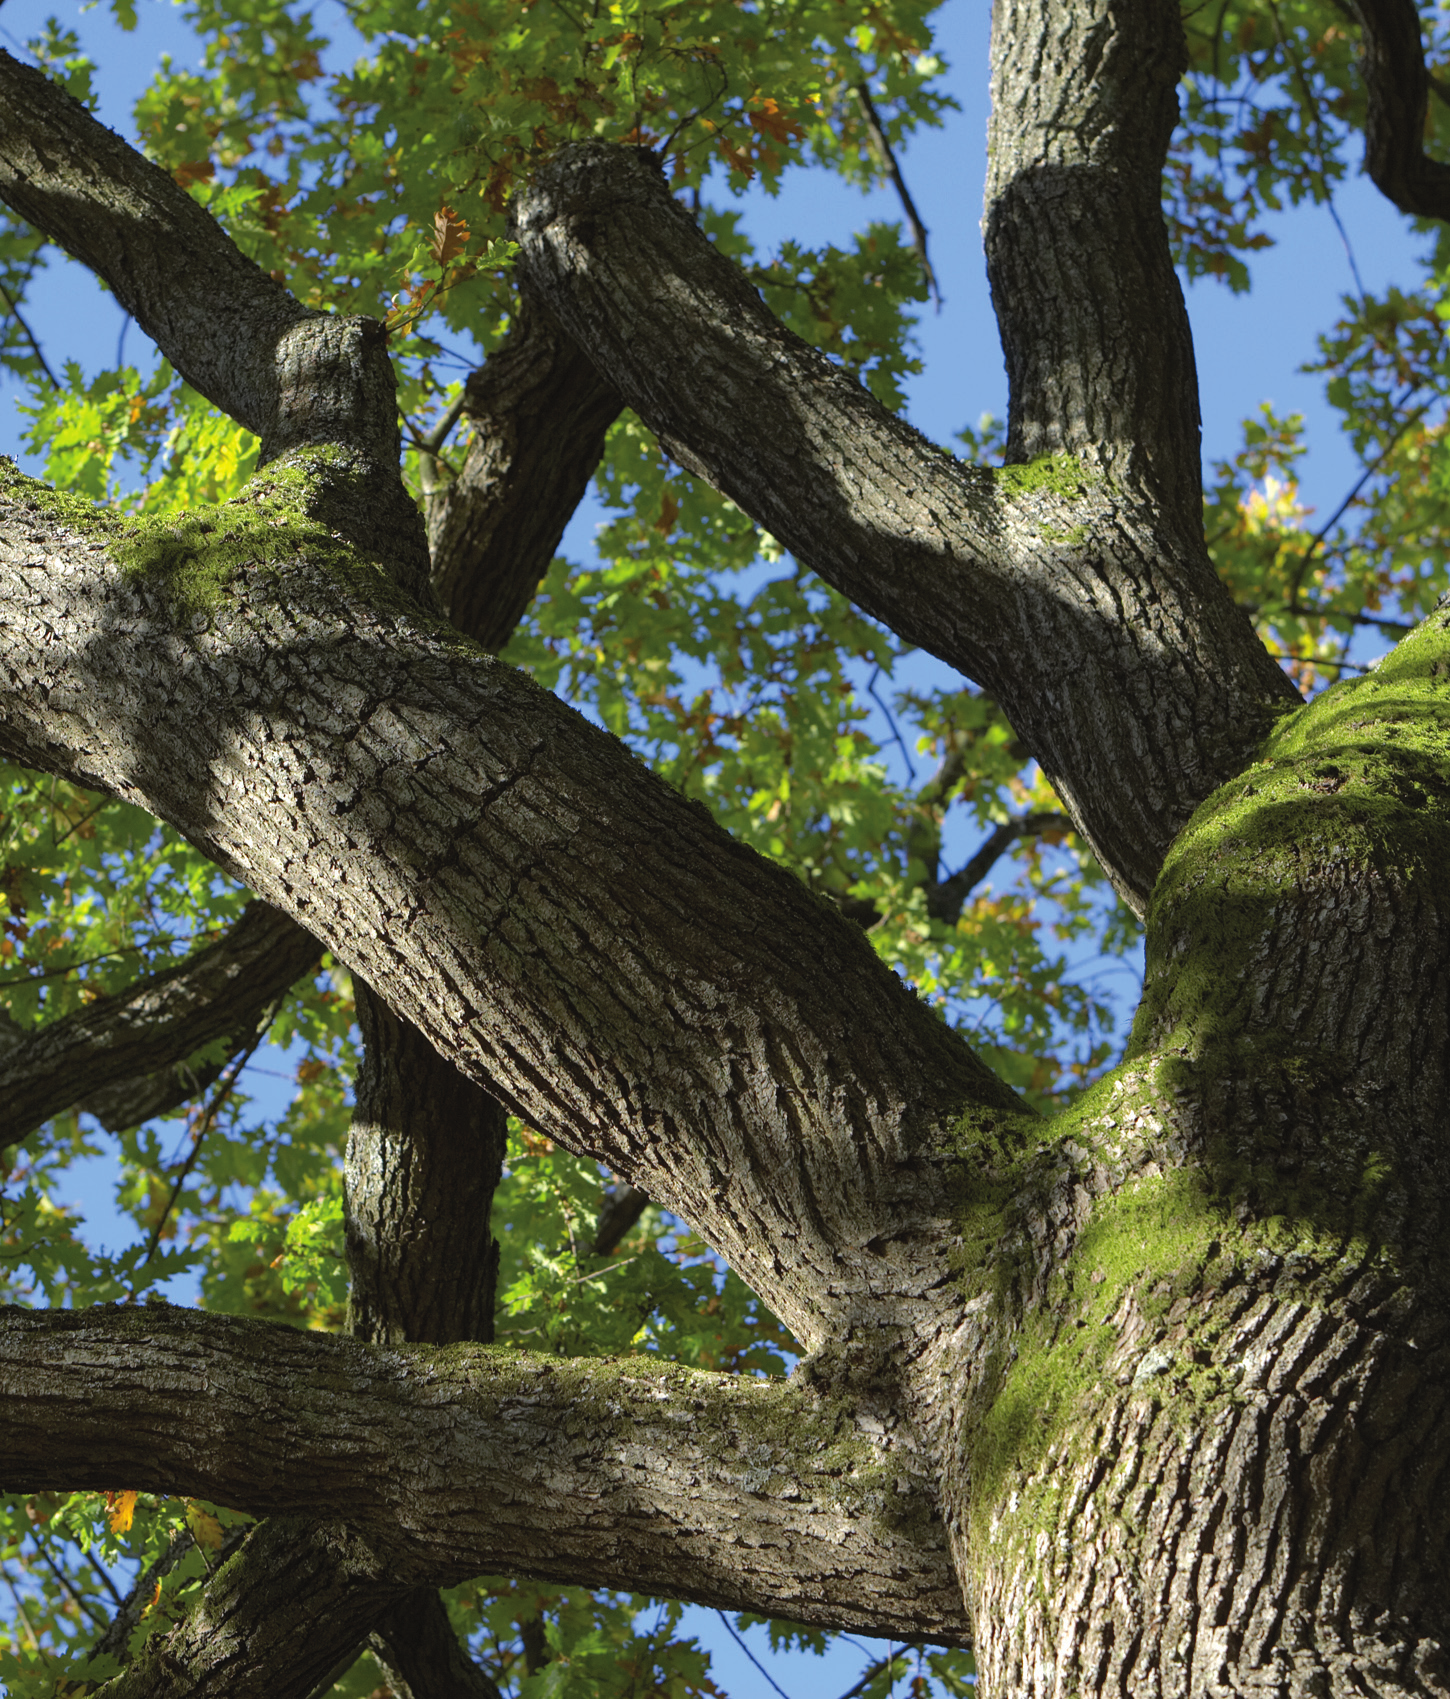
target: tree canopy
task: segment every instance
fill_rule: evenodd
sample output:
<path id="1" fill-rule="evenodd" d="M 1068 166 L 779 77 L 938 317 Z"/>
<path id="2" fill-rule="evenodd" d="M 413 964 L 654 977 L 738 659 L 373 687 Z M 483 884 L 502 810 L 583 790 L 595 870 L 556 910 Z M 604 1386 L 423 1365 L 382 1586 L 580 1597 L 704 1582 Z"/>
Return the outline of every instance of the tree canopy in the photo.
<path id="1" fill-rule="evenodd" d="M 100 1424 L 72 1439 L 82 1491 L 0 1477 L 0 1675 L 12 1696 L 163 1691 L 145 1649 L 185 1644 L 238 1543 L 332 1608 L 344 1653 L 307 1691 L 629 1695 L 719 1692 L 674 1598 L 705 1598 L 811 1648 L 839 1628 L 896 1638 L 852 1693 L 965 1693 L 974 1654 L 943 1534 L 882 1537 L 843 1582 L 791 1522 L 752 1593 L 711 1550 L 726 1489 L 697 1483 L 702 1530 L 637 1561 L 629 1588 L 567 1527 L 591 1513 L 590 1434 L 619 1415 L 693 1446 L 702 1375 L 729 1376 L 735 1474 L 801 1471 L 775 1435 L 818 1431 L 818 1476 L 790 1492 L 848 1517 L 879 1493 L 847 1420 L 810 1402 L 811 1365 L 874 1312 L 833 1303 L 831 1244 L 867 1213 L 794 1153 L 826 1138 L 836 1047 L 921 1086 L 910 1115 L 1073 1116 L 1119 1063 L 1130 1034 L 1093 963 L 1137 947 L 1150 902 L 1189 901 L 1159 870 L 1207 795 L 1244 772 L 1283 717 L 1419 626 L 1450 586 L 1444 281 L 1450 27 L 1432 9 L 1327 0 L 1154 7 L 1148 84 L 1173 90 L 1181 117 L 1157 159 L 1158 104 L 1114 125 L 1109 188 L 1092 179 L 1096 84 L 1032 79 L 998 48 L 997 112 L 1056 99 L 1084 156 L 1031 167 L 1086 208 L 1046 277 L 1015 185 L 1032 123 L 994 128 L 986 240 L 1015 409 L 931 448 L 895 422 L 938 278 L 911 189 L 911 137 L 952 121 L 928 0 L 347 1 L 193 0 L 199 69 L 164 66 L 137 96 L 131 142 L 185 194 L 168 201 L 131 153 L 54 96 L 94 103 L 83 30 L 51 20 L 1 72 L 0 354 L 50 506 L 12 473 L 5 500 L 111 559 L 118 598 L 158 585 L 181 634 L 227 629 L 272 790 L 272 843 L 186 788 L 186 725 L 220 795 L 245 765 L 182 682 L 124 697 L 121 720 L 174 727 L 138 756 L 56 674 L 43 688 L 82 731 L 51 761 L 23 684 L 1 728 L 0 1298 L 21 1310 L 141 1305 L 184 1276 L 206 1312 L 334 1335 L 326 1374 L 363 1375 L 371 1346 L 496 1340 L 486 1383 L 438 1358 L 458 1425 L 529 1407 L 452 1557 L 455 1573 L 298 1556 L 344 1513 L 284 1462 L 330 1414 L 318 1384 L 249 1452 L 261 1347 L 144 1306 L 173 1365 L 164 1466 L 147 1478 L 102 1430 L 155 1419 L 125 1402 L 125 1340 L 77 1332 Z M 1304 420 L 1253 410 L 1234 456 L 1199 471 L 1191 346 L 1145 311 L 1172 273 L 1127 227 L 1157 189 L 1179 273 L 1248 292 L 1275 213 L 1332 202 L 1364 143 L 1375 183 L 1426 236 L 1418 288 L 1347 295 L 1315 364 L 1363 472 L 1335 512 L 1311 513 L 1296 489 Z M 63 249 L 96 269 L 163 351 L 90 374 L 33 335 L 28 312 Z M 753 244 L 737 199 L 748 184 L 805 193 L 799 168 L 898 191 L 902 214 L 821 249 Z M 731 1166 L 736 1104 L 770 1095 L 741 1063 L 718 1090 L 686 1045 L 718 1013 L 793 1105 L 742 1134 L 759 1167 Z M 1107 535 L 1121 556 L 1171 562 L 1137 610 L 1074 603 L 1074 551 Z M 236 579 L 321 561 L 299 630 L 267 660 L 265 598 L 227 624 Z M 135 1238 L 103 1250 L 61 1198 L 72 1164 L 106 1151 Z M 407 1099 L 473 1142 L 404 1181 L 378 1127 Z M 213 1466 L 177 1465 L 204 1355 L 235 1407 Z M 407 867 L 427 869 L 431 955 L 388 978 L 388 918 L 412 910 Z M 558 1523 L 541 1558 L 506 1483 L 552 1452 Z M 301 697 L 318 725 L 388 703 L 389 726 L 302 750 L 285 723 Z M 521 1016 L 480 1038 L 476 1069 L 446 1044 L 477 986 Z M 1202 1016 L 1167 980 L 1163 946 L 1132 1044 Z M 100 656 L 151 616 L 89 592 L 80 651 Z M 375 1487 L 431 1418 L 399 1401 L 367 1442 Z M 864 1192 L 888 1169 L 895 1084 L 862 1108 Z M 483 809 L 517 784 L 535 785 L 503 849 L 468 837 Z M 1080 378 L 1082 294 L 1109 323 L 1110 383 Z M 820 1057 L 737 1012 L 779 987 Z M 791 1269 L 750 1227 L 777 1184 L 797 1232 Z M 511 900 L 568 882 L 577 839 L 579 909 L 522 922 Z M 590 479 L 605 518 L 587 558 L 555 553 Z M 264 1042 L 288 1048 L 286 1108 L 262 1112 L 254 1062 Z M 394 420 L 381 371 L 394 373 L 406 499 L 375 496 Z M 372 400 L 352 418 L 307 364 L 328 336 L 328 359 Z M 1133 691 L 1114 691 L 1093 646 L 1119 618 Z M 317 440 L 336 448 L 335 483 L 315 499 L 295 456 Z M 926 1254 L 902 1227 L 901 1292 L 927 1310 Z M 437 787 L 389 778 L 384 742 L 427 755 Z M 341 609 L 377 646 L 364 664 L 321 635 Z M 407 1203 L 452 1239 L 385 1246 Z M 933 1493 L 896 1454 L 903 1528 Z M 919 649 L 961 669 L 949 688 L 914 683 Z M 1192 579 L 1201 537 L 1227 597 L 1205 603 Z M 276 326 L 275 369 L 226 315 Z M 1094 7 L 1058 7 L 1086 67 Z M 1127 231 L 1105 281 L 1092 217 Z M 479 1666 L 421 1675 L 425 1639 Z M 381 873 L 340 846 L 406 840 Z M 1022 547 L 1055 561 L 1039 584 L 1013 577 Z M 871 976 L 879 959 L 906 982 L 897 1006 Z M 50 613 L 10 621 L 34 652 Z M 836 465 L 861 508 L 809 475 Z M 1038 27 L 1001 0 L 998 35 Z M 621 742 L 586 742 L 566 704 Z M 964 558 L 981 623 L 960 614 Z"/>

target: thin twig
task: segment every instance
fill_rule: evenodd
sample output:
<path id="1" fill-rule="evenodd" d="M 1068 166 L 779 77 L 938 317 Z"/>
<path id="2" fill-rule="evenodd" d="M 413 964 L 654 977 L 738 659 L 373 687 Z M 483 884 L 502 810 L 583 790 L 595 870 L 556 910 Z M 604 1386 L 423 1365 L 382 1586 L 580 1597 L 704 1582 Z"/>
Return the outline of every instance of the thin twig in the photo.
<path id="1" fill-rule="evenodd" d="M 1316 668 L 1333 668 L 1339 670 L 1351 670 L 1367 673 L 1373 669 L 1372 665 L 1343 660 L 1338 661 L 1297 655 L 1278 649 L 1266 647 L 1267 651 L 1274 658 Z"/>
<path id="2" fill-rule="evenodd" d="M 1354 485 L 1310 543 L 1296 566 L 1287 605 L 1291 611 L 1298 611 L 1296 606 L 1305 571 L 1330 531 L 1343 516 L 1368 481 L 1379 469 L 1408 430 L 1429 411 L 1432 402 L 1427 402 L 1403 420 L 1387 444 L 1369 464 Z M 1420 386 L 1414 384 L 1394 406 L 1402 405 Z"/>
<path id="3" fill-rule="evenodd" d="M 13 317 L 30 343 L 33 352 L 45 375 L 54 389 L 59 390 L 62 386 L 54 374 L 45 358 L 38 341 L 8 290 L 0 283 L 0 295 L 5 301 L 9 315 Z"/>
<path id="4" fill-rule="evenodd" d="M 866 83 L 856 84 L 854 90 L 869 136 L 894 186 L 913 235 L 913 242 L 927 286 L 939 313 L 944 303 L 928 255 L 927 239 L 928 232 L 919 215 L 903 177 Z"/>
<path id="5" fill-rule="evenodd" d="M 717 1614 L 729 1633 L 752 1663 L 775 1691 L 783 1699 L 790 1699 L 783 1690 L 759 1661 L 741 1636 L 729 1621 L 724 1612 L 717 1610 Z"/>
<path id="6" fill-rule="evenodd" d="M 119 1607 L 124 1603 L 124 1598 L 110 1574 L 94 1555 L 93 1551 L 88 1549 L 83 1553 Z"/>
<path id="7" fill-rule="evenodd" d="M 886 1656 L 869 1667 L 852 1687 L 843 1694 L 839 1699 L 856 1699 L 870 1683 L 894 1664 L 898 1655 L 893 1646 Z"/>
<path id="8" fill-rule="evenodd" d="M 879 664 L 873 671 L 867 687 L 868 693 L 876 703 L 886 719 L 894 739 L 900 749 L 909 774 L 910 781 L 914 784 L 916 779 L 916 770 L 908 752 L 904 740 L 890 711 L 876 691 L 876 680 L 880 675 L 881 669 Z"/>
<path id="9" fill-rule="evenodd" d="M 64 976 L 86 966 L 93 965 L 99 962 L 127 955 L 135 955 L 143 953 L 138 946 L 127 946 L 70 964 L 64 967 L 0 979 L 0 987 L 33 983 Z"/>
<path id="10" fill-rule="evenodd" d="M 6 1565 L 0 1563 L 0 1573 L 4 1578 L 13 1600 L 17 1616 L 30 1639 L 33 1651 L 48 1665 L 52 1662 L 43 1649 L 26 1613 L 19 1593 Z"/>
<path id="11" fill-rule="evenodd" d="M 104 1612 L 95 1607 L 71 1585 L 41 1540 L 38 1532 L 32 1531 L 32 1536 L 37 1550 L 60 1586 L 76 1605 L 88 1615 L 103 1629 L 109 1624 Z"/>
<path id="12" fill-rule="evenodd" d="M 1350 268 L 1360 299 L 1366 295 L 1352 246 L 1335 207 L 1324 164 L 1326 153 L 1324 126 L 1321 110 L 1305 75 L 1302 63 L 1292 52 L 1275 0 L 1269 0 L 1269 7 L 1284 55 L 1291 65 L 1313 120 L 1318 146 L 1319 162 L 1318 167 L 1319 187 L 1345 249 Z"/>
<path id="13" fill-rule="evenodd" d="M 181 1167 L 164 1208 L 151 1234 L 145 1255 L 138 1266 L 143 1269 L 154 1255 L 165 1227 L 182 1187 L 196 1163 L 205 1135 L 209 1131 L 222 1104 L 233 1089 L 242 1070 L 265 1038 L 280 1005 L 280 999 L 273 1002 L 265 1013 L 252 1040 L 223 1076 L 204 1110 L 193 1135 L 192 1148 Z"/>

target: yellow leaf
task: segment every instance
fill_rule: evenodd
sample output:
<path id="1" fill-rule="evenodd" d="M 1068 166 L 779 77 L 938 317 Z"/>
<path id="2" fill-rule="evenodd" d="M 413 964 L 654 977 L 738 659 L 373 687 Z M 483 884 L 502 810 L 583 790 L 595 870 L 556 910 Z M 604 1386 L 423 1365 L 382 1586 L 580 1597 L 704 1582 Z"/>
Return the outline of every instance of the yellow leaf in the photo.
<path id="1" fill-rule="evenodd" d="M 132 1525 L 136 1503 L 139 1495 L 135 1490 L 105 1494 L 109 1506 L 108 1521 L 111 1531 L 118 1534 L 128 1532 Z"/>
<path id="2" fill-rule="evenodd" d="M 185 1513 L 187 1524 L 197 1544 L 205 1549 L 215 1551 L 221 1549 L 223 1533 L 219 1520 L 194 1501 L 187 1500 Z"/>

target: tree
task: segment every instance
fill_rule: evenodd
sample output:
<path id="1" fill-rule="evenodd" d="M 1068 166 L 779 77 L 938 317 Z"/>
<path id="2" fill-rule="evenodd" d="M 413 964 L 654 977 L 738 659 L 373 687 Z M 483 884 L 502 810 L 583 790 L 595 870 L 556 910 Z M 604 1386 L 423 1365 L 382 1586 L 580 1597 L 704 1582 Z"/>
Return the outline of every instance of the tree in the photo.
<path id="1" fill-rule="evenodd" d="M 295 122 L 296 19 L 213 11 L 224 66 L 262 69 L 155 99 L 159 170 L 38 71 L 1 58 L 0 196 L 21 220 L 100 275 L 189 386 L 259 441 L 251 477 L 236 433 L 177 475 L 212 503 L 130 515 L 8 472 L 0 534 L 0 747 L 13 762 L 167 821 L 177 868 L 218 868 L 263 900 L 182 965 L 11 1035 L 11 1141 L 84 1097 L 124 1127 L 209 1087 L 156 1238 L 259 1028 L 324 948 L 351 973 L 366 1051 L 348 1154 L 349 1337 L 230 1314 L 143 1305 L 8 1309 L 0 1326 L 2 1485 L 16 1495 L 93 1491 L 179 1495 L 264 1518 L 206 1577 L 191 1613 L 146 1640 L 123 1609 L 105 1651 L 131 1656 L 106 1693 L 311 1694 L 374 1636 L 398 1692 L 488 1692 L 461 1652 L 435 1592 L 483 1573 L 695 1599 L 737 1610 L 973 1648 L 991 1693 L 1439 1693 L 1449 1690 L 1445 1515 L 1446 666 L 1448 614 L 1429 611 L 1374 669 L 1302 698 L 1259 632 L 1310 668 L 1335 664 L 1335 632 L 1433 601 L 1433 580 L 1395 572 L 1428 531 L 1438 437 L 1399 386 L 1439 372 L 1432 311 L 1359 309 L 1331 353 L 1374 468 L 1428 468 L 1383 490 L 1354 537 L 1306 539 L 1292 503 L 1257 521 L 1242 480 L 1293 462 L 1293 431 L 1271 419 L 1211 494 L 1218 567 L 1205 539 L 1193 355 L 1173 258 L 1241 280 L 1254 200 L 1280 179 L 1328 194 L 1334 125 L 1363 121 L 1374 181 L 1410 215 L 1445 212 L 1444 168 L 1423 154 L 1430 76 L 1409 0 L 1360 3 L 1361 91 L 1344 19 L 1309 8 L 1198 34 L 1153 0 L 1037 0 L 996 13 L 986 251 L 1012 389 L 1003 466 L 961 462 L 913 432 L 843 365 L 791 332 L 683 198 L 702 182 L 701 135 L 740 173 L 832 131 L 809 89 L 856 90 L 855 157 L 885 169 L 894 140 L 846 49 L 869 26 L 911 111 L 904 17 L 782 6 L 722 23 L 700 9 L 621 8 L 570 23 L 571 83 L 544 7 L 508 35 L 483 9 L 383 43 L 280 196 L 189 151 L 200 129 L 224 166 Z M 1146 982 L 1123 1061 L 1048 1115 L 996 1071 L 880 958 L 859 923 L 880 915 L 838 856 L 800 877 L 495 654 L 533 594 L 622 405 L 690 482 L 714 489 L 860 611 L 973 679 L 1039 765 L 1121 901 L 1146 923 Z M 534 1136 L 620 1177 L 616 1225 L 650 1198 L 688 1224 L 800 1344 L 790 1379 L 488 1346 L 498 1266 L 487 1227 L 508 1110 Z M 413 432 L 422 510 L 399 476 L 398 380 L 388 347 L 436 297 L 461 314 L 516 288 L 520 305 L 461 395 L 474 436 L 449 477 L 445 425 Z M 1161 193 L 1190 48 L 1201 77 L 1287 75 L 1288 134 L 1254 151 L 1201 99 Z M 434 230 L 387 321 L 316 307 L 379 291 L 393 215 Z M 121 383 L 86 400 L 139 431 L 194 404 Z M 967 894 L 918 850 L 915 899 L 937 923 Z M 1247 158 L 1240 199 L 1194 178 L 1193 159 L 1234 146 Z M 339 222 L 366 210 L 366 242 L 315 243 L 320 204 Z M 227 1537 L 203 1502 L 191 1511 L 197 1555 Z M 404 418 L 430 383 L 426 346 L 404 376 Z M 461 191 L 509 225 L 466 229 Z M 1063 828 L 1034 807 L 1003 838 Z M 385 130 L 367 123 L 387 82 L 397 103 Z M 291 1244 L 330 1221 L 320 1198 Z M 443 112 L 459 127 L 437 166 Z"/>

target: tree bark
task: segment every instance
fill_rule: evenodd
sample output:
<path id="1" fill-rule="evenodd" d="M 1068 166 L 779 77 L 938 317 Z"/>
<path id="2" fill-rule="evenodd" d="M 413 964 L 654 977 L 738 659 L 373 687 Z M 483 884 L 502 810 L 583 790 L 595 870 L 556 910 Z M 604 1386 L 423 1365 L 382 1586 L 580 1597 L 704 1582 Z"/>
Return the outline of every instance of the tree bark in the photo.
<path id="1" fill-rule="evenodd" d="M 441 1057 L 417 1029 L 397 1018 L 364 986 L 354 982 L 365 1048 L 346 1160 L 347 1242 L 350 1274 L 349 1329 L 356 1337 L 380 1344 L 491 1342 L 499 1251 L 489 1231 L 489 1211 L 505 1155 L 508 1116 L 501 1105 Z"/>
<path id="2" fill-rule="evenodd" d="M 1430 88 L 1419 16 L 1412 0 L 1353 0 L 1352 11 L 1359 17 L 1362 33 L 1362 65 L 1367 99 L 1365 170 L 1377 187 L 1399 210 L 1413 215 L 1444 220 L 1450 217 L 1450 166 L 1429 156 L 1423 151 Z"/>
<path id="3" fill-rule="evenodd" d="M 0 1052 L 0 1148 L 20 1141 L 45 1120 L 78 1103 L 110 1127 L 130 1126 L 182 1103 L 203 1087 L 176 1065 L 215 1040 L 251 1037 L 264 1013 L 297 981 L 320 964 L 321 946 L 286 916 L 265 904 L 253 903 L 225 935 L 167 971 L 135 982 L 130 988 L 18 1037 Z"/>
<path id="4" fill-rule="evenodd" d="M 914 1303 L 935 1311 L 943 1228 L 914 1221 L 919 1203 L 942 1197 L 930 1174 L 929 1139 L 971 1102 L 1011 1106 L 1016 1099 L 877 958 L 861 934 L 786 872 L 748 851 L 576 713 L 437 625 L 393 604 L 375 576 L 346 576 L 304 553 L 237 574 L 214 613 L 194 612 L 113 564 L 115 545 L 48 512 L 38 486 L 13 479 L 0 528 L 0 659 L 12 686 L 0 709 L 0 748 L 143 803 L 311 930 L 469 1075 L 559 1142 L 602 1162 L 699 1227 L 802 1340 L 816 1341 L 872 1307 L 878 1243 L 901 1283 L 879 1311 L 879 1325 L 898 1328 Z"/>
<path id="5" fill-rule="evenodd" d="M 570 1361 L 484 1347 L 383 1347 L 160 1305 L 78 1311 L 4 1311 L 0 1331 L 0 1463 L 5 1491 L 107 1486 L 197 1496 L 251 1513 L 346 1524 L 403 1589 L 451 1584 L 484 1572 L 693 1598 L 710 1605 L 958 1644 L 968 1631 L 944 1536 L 909 1448 L 856 1423 L 850 1407 L 801 1387 L 742 1380 L 635 1359 Z M 366 1613 L 353 1631 L 356 1645 L 372 1623 Z"/>
<path id="6" fill-rule="evenodd" d="M 475 432 L 458 478 L 434 489 L 426 499 L 433 585 L 453 622 L 492 653 L 503 648 L 526 610 L 599 461 L 606 433 L 623 403 L 573 343 L 525 300 L 506 343 L 467 379 L 466 412 Z"/>
<path id="7" fill-rule="evenodd" d="M 1450 1224 L 1450 786 L 1445 763 L 1450 616 L 1432 616 L 1373 674 L 1279 717 L 1295 699 L 1211 575 L 1197 519 L 1192 364 L 1155 198 L 1180 55 L 1177 14 L 1149 0 L 1024 0 L 998 13 L 987 242 L 1012 382 L 1012 453 L 1071 456 L 996 476 L 955 466 L 782 330 L 673 203 L 649 159 L 592 143 L 560 152 L 516 204 L 526 280 L 602 375 L 666 443 L 860 604 L 990 686 L 1148 922 L 1146 990 L 1126 1064 L 1058 1119 L 1034 1118 L 876 961 L 857 931 L 630 761 L 618 746 L 447 628 L 398 588 L 421 581 L 419 534 L 380 480 L 389 400 L 366 323 L 312 326 L 214 254 L 199 275 L 239 312 L 236 356 L 205 367 L 223 405 L 266 419 L 279 459 L 237 504 L 168 532 L 98 518 L 11 477 L 0 513 L 0 748 L 146 804 L 320 937 L 475 1083 L 690 1220 L 810 1348 L 791 1384 L 744 1383 L 641 1363 L 557 1363 L 476 1347 L 375 1346 L 169 1310 L 7 1314 L 0 1331 L 0 1467 L 14 1490 L 133 1485 L 307 1518 L 337 1617 L 299 1681 L 415 1590 L 495 1569 L 962 1644 L 976 1618 L 985 1691 L 1016 1696 L 1447 1693 L 1450 1525 L 1443 1513 L 1450 1404 L 1444 1249 Z M 0 190 L 108 266 L 185 357 L 196 287 L 154 248 L 225 242 L 7 61 L 20 119 L 0 118 Z M 243 1551 L 187 1644 L 259 1691 L 296 1630 L 294 1595 L 250 1596 Z M 357 1309 L 381 1335 L 439 1324 L 402 1263 Z M 418 1218 L 359 1200 L 357 1245 Z M 93 239 L 86 205 L 110 174 L 118 187 Z M 401 1188 L 416 1154 L 384 1136 Z M 481 1305 L 477 1261 L 457 1303 Z M 377 1103 L 402 1101 L 379 1065 Z"/>

